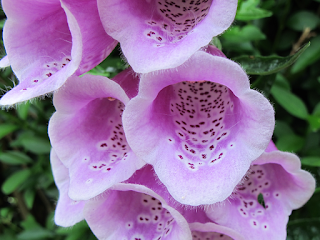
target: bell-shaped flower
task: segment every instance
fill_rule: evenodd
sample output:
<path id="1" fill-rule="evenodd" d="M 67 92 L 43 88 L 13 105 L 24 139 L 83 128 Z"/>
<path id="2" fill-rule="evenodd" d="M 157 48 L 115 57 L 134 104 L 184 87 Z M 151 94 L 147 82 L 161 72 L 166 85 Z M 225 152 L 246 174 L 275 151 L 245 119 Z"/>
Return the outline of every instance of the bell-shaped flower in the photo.
<path id="1" fill-rule="evenodd" d="M 180 203 L 195 206 L 223 201 L 232 193 L 234 188 L 246 173 L 252 161 L 262 154 L 270 141 L 274 127 L 274 111 L 267 99 L 261 94 L 251 89 L 247 75 L 239 65 L 225 57 L 215 56 L 203 51 L 198 51 L 184 64 L 174 69 L 152 72 L 141 76 L 138 95 L 129 102 L 123 114 L 123 123 L 128 142 L 135 153 L 146 162 L 154 166 L 155 172 L 173 197 Z"/>
<path id="2" fill-rule="evenodd" d="M 158 182 L 158 178 L 149 164 L 142 169 L 138 170 L 132 177 L 124 183 L 117 184 L 109 190 L 94 199 L 86 201 L 84 209 L 84 216 L 94 234 L 100 239 L 106 240 L 107 239 L 138 239 L 145 240 L 152 239 L 156 240 L 165 239 L 198 240 L 217 239 L 228 240 L 232 238 L 239 240 L 243 240 L 238 233 L 228 228 L 213 223 L 206 215 L 205 211 L 198 209 L 190 209 L 190 206 L 184 206 L 174 201 L 164 186 Z"/>
<path id="3" fill-rule="evenodd" d="M 247 240 L 253 240 L 257 239 L 266 240 L 286 240 L 286 227 L 289 216 L 293 210 L 301 207 L 310 198 L 314 191 L 315 187 L 315 179 L 307 172 L 301 169 L 301 164 L 299 159 L 295 154 L 277 151 L 272 142 L 271 142 L 266 152 L 253 162 L 248 174 L 240 184 L 235 188 L 235 192 L 225 201 L 207 208 L 207 214 L 210 219 L 218 224 L 232 229 L 240 234 Z"/>
<path id="4" fill-rule="evenodd" d="M 94 67 L 107 57 L 116 45 L 116 41 L 106 34 L 101 23 L 98 13 L 96 0 L 42 0 L 36 1 L 14 0 L 2 0 L 2 6 L 7 17 L 3 31 L 3 38 L 5 47 L 9 61 L 14 72 L 19 80 L 19 84 L 4 95 L 0 101 L 0 105 L 10 105 L 52 92 L 59 88 L 65 81 L 70 76 L 75 73 L 81 75 Z"/>
<path id="5" fill-rule="evenodd" d="M 110 0 L 98 0 L 98 7 L 102 23 L 107 33 L 120 42 L 121 48 L 128 62 L 137 73 L 144 73 L 164 69 L 177 67 L 187 60 L 189 57 L 202 47 L 206 46 L 214 36 L 220 34 L 230 26 L 234 19 L 237 7 L 237 0 L 140 0 L 120 0 L 116 1 Z"/>
<path id="6" fill-rule="evenodd" d="M 55 213 L 54 219 L 56 224 L 60 226 L 66 227 L 70 227 L 84 219 L 83 213 L 84 201 L 77 201 L 70 199 L 68 195 L 69 187 L 69 175 L 68 170 L 61 162 L 53 149 L 52 148 L 50 156 L 51 165 L 55 182 L 59 191 L 59 197 L 56 208 Z"/>
<path id="7" fill-rule="evenodd" d="M 75 200 L 87 200 L 103 192 L 108 188 L 117 183 L 128 179 L 134 172 L 145 164 L 142 160 L 138 159 L 132 151 L 127 142 L 122 123 L 122 112 L 129 99 L 136 94 L 139 79 L 133 76 L 130 68 L 117 75 L 113 81 L 105 77 L 99 76 L 85 75 L 81 77 L 74 76 L 68 79 L 64 86 L 55 93 L 53 100 L 56 110 L 49 122 L 49 135 L 51 143 L 57 155 L 63 164 L 69 169 L 70 179 L 70 185 L 69 196 Z"/>
<path id="8" fill-rule="evenodd" d="M 118 184 L 110 190 L 94 199 L 86 201 L 84 208 L 84 215 L 87 222 L 94 234 L 101 240 L 110 240 L 117 239 L 122 240 L 137 239 L 146 240 L 153 239 L 158 240 L 163 239 L 174 240 L 178 239 L 191 240 L 191 233 L 187 222 L 181 214 L 173 208 L 169 206 L 163 198 L 150 189 L 142 185 L 132 184 Z"/>
<path id="9" fill-rule="evenodd" d="M 154 173 L 153 169 L 150 164 L 139 170 L 129 179 L 124 183 L 117 184 L 99 196 L 93 199 L 84 201 L 75 201 L 69 198 L 68 193 L 68 188 L 69 176 L 67 168 L 62 164 L 53 149 L 51 155 L 51 164 L 56 183 L 58 187 L 60 196 L 55 211 L 55 223 L 61 226 L 68 227 L 84 219 L 84 215 L 95 235 L 100 239 L 131 239 L 135 237 L 142 239 L 158 239 L 163 236 L 169 239 L 188 239 L 199 240 L 215 239 L 226 240 L 234 239 L 237 240 L 244 240 L 238 233 L 226 227 L 215 224 L 208 218 L 203 208 L 192 209 L 188 206 L 181 205 L 172 199 L 170 195 Z"/>

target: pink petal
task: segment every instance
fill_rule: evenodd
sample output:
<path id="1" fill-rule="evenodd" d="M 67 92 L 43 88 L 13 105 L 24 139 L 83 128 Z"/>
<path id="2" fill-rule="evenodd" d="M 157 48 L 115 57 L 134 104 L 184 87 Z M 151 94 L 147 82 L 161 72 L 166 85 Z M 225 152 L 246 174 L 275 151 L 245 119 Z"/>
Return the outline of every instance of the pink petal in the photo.
<path id="1" fill-rule="evenodd" d="M 8 56 L 4 56 L 0 61 L 0 68 L 2 68 L 9 67 L 10 66 L 10 62 L 9 61 Z"/>
<path id="2" fill-rule="evenodd" d="M 112 38 L 105 32 L 99 17 L 96 0 L 61 0 L 63 8 L 73 14 L 80 28 L 81 34 L 81 39 L 75 39 L 75 41 L 81 41 L 83 46 L 82 47 L 82 57 L 80 65 L 76 73 L 78 76 L 92 69 L 101 62 L 110 54 L 117 44 L 118 42 Z"/>
<path id="3" fill-rule="evenodd" d="M 149 73 L 141 76 L 139 94 L 129 102 L 123 116 L 124 127 L 129 144 L 136 154 L 145 161 L 154 166 L 155 171 L 170 193 L 178 202 L 194 206 L 222 201 L 228 197 L 250 167 L 250 163 L 264 152 L 270 140 L 274 126 L 274 113 L 272 107 L 266 98 L 256 91 L 250 89 L 248 78 L 240 66 L 224 57 L 215 56 L 199 51 L 190 58 L 187 62 L 176 69 Z"/>
<path id="4" fill-rule="evenodd" d="M 189 224 L 190 228 L 192 232 L 193 240 L 249 240 L 244 238 L 238 233 L 232 229 L 222 226 L 216 224 L 212 222 L 209 222 L 204 224 L 198 223 L 193 223 Z"/>
<path id="5" fill-rule="evenodd" d="M 83 213 L 84 201 L 75 201 L 69 198 L 68 194 L 69 184 L 69 175 L 68 170 L 61 162 L 53 149 L 52 148 L 50 158 L 54 179 L 57 186 L 59 190 L 59 199 L 56 206 L 55 215 L 54 219 L 56 224 L 60 226 L 67 227 L 71 226 L 83 220 L 84 218 Z"/>
<path id="6" fill-rule="evenodd" d="M 61 87 L 68 77 L 75 73 L 80 74 L 90 69 L 100 62 L 109 54 L 116 44 L 114 40 L 106 34 L 102 27 L 97 12 L 96 2 L 92 0 L 75 1 L 71 6 L 67 0 L 61 2 L 57 0 L 31 2 L 24 0 L 4 0 L 2 2 L 7 18 L 3 34 L 6 51 L 13 70 L 19 80 L 19 84 L 10 91 L 5 94 L 0 101 L 0 105 L 10 105 L 52 92 Z M 104 42 L 104 44 L 96 44 L 99 42 Z M 90 18 L 84 17 L 90 14 Z"/>
<path id="7" fill-rule="evenodd" d="M 108 0 L 98 0 L 98 7 L 101 19 L 107 33 L 120 42 L 122 50 L 129 63 L 137 73 L 146 73 L 157 70 L 177 67 L 187 60 L 193 54 L 202 47 L 208 44 L 214 36 L 220 34 L 228 28 L 234 19 L 237 7 L 237 0 L 184 1 L 148 0 L 138 0 L 134 1 L 128 0 L 120 0 L 116 1 Z"/>
<path id="8" fill-rule="evenodd" d="M 115 82 L 105 77 L 88 75 L 82 77 L 71 77 L 66 83 L 54 96 L 54 104 L 57 111 L 52 117 L 49 124 L 49 134 L 52 145 L 63 164 L 69 168 L 70 180 L 70 185 L 69 196 L 75 200 L 86 200 L 96 196 L 117 183 L 128 179 L 134 172 L 145 164 L 142 160 L 138 159 L 127 144 L 126 137 L 123 130 L 121 117 L 124 106 L 130 100 L 122 88 Z M 119 80 L 123 76 L 127 77 L 127 81 L 138 81 L 131 75 L 127 75 L 130 70 L 126 70 L 117 77 Z"/>
<path id="9" fill-rule="evenodd" d="M 208 208 L 207 214 L 210 219 L 220 225 L 225 226 L 234 230 L 249 240 L 253 239 L 270 240 L 268 239 L 281 240 L 286 239 L 286 225 L 292 210 L 301 207 L 311 196 L 315 188 L 315 181 L 311 174 L 301 169 L 300 161 L 298 157 L 294 154 L 277 151 L 273 151 L 261 155 L 258 159 L 254 161 L 246 179 L 242 183 L 237 186 L 235 193 L 224 202 Z M 263 196 L 264 203 L 258 203 L 258 195 Z"/>
<path id="10" fill-rule="evenodd" d="M 129 240 L 134 239 L 138 239 L 145 240 L 154 239 L 158 240 L 162 239 L 175 240 L 180 239 L 187 240 L 191 240 L 191 233 L 188 224 L 181 214 L 167 204 L 163 198 L 145 186 L 134 184 L 118 184 L 111 190 L 101 195 L 97 198 L 87 201 L 84 208 L 84 212 L 85 218 L 91 229 L 98 239 L 104 240 L 109 239 Z"/>
<path id="11" fill-rule="evenodd" d="M 147 165 L 136 172 L 131 178 L 126 181 L 126 183 L 139 184 L 147 187 L 151 189 L 156 193 L 162 197 L 167 203 L 181 214 L 186 219 L 189 224 L 190 228 L 192 232 L 192 236 L 194 240 L 205 240 L 226 239 L 245 240 L 240 234 L 233 230 L 223 226 L 218 225 L 212 222 L 207 216 L 204 210 L 206 207 L 192 207 L 185 205 L 180 204 L 173 199 L 172 198 L 165 187 L 160 183 L 158 178 L 155 174 L 153 169 L 151 165 Z"/>

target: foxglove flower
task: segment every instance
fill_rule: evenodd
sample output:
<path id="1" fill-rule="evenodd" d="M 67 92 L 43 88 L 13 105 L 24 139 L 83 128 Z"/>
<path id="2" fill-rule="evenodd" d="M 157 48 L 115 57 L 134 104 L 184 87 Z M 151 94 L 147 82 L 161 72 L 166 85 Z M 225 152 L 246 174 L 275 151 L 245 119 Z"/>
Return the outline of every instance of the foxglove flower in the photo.
<path id="1" fill-rule="evenodd" d="M 109 239 L 117 239 L 121 240 L 138 239 L 144 240 L 153 239 L 158 240 L 162 239 L 175 240 L 177 239 L 192 240 L 191 233 L 187 222 L 181 214 L 173 208 L 169 206 L 163 198 L 150 189 L 142 185 L 130 184 L 117 184 L 113 189 L 95 199 L 86 201 L 84 208 L 84 215 L 87 222 L 91 229 L 98 239 L 104 240 Z"/>
<path id="2" fill-rule="evenodd" d="M 183 206 L 175 202 L 162 184 L 159 184 L 151 166 L 148 165 L 142 169 L 137 171 L 132 178 L 123 183 L 117 184 L 110 190 L 91 200 L 86 201 L 84 209 L 84 216 L 94 234 L 100 239 L 137 239 L 146 240 L 150 239 L 161 240 L 159 239 L 207 240 L 203 237 L 210 237 L 214 239 L 231 240 L 230 236 L 239 240 L 243 240 L 239 234 L 232 230 L 214 223 L 206 216 L 204 210 L 196 210 L 188 209 L 188 206 Z"/>
<path id="3" fill-rule="evenodd" d="M 214 223 L 208 218 L 203 210 L 190 210 L 180 204 L 177 209 L 173 207 L 176 203 L 171 197 L 163 185 L 159 184 L 156 176 L 151 166 L 149 165 L 138 171 L 125 183 L 117 184 L 96 198 L 85 201 L 75 201 L 69 198 L 68 193 L 68 184 L 69 176 L 67 168 L 62 164 L 53 149 L 51 155 L 51 164 L 56 183 L 60 194 L 55 213 L 55 223 L 61 226 L 68 227 L 84 219 L 84 215 L 92 230 L 99 239 L 132 239 L 129 237 L 137 237 L 141 239 L 163 239 L 159 237 L 166 237 L 166 239 L 191 239 L 191 230 L 192 232 L 192 239 L 201 240 L 207 240 L 203 237 L 210 237 L 214 239 L 229 240 L 231 235 L 234 239 L 242 240 L 237 233 L 232 230 Z M 187 221 L 190 223 L 188 228 Z"/>
<path id="4" fill-rule="evenodd" d="M 192 240 L 206 240 L 208 239 L 213 240 L 217 239 L 222 240 L 245 240 L 240 234 L 233 230 L 224 226 L 221 226 L 211 221 L 207 216 L 205 210 L 206 206 L 196 207 L 191 207 L 187 205 L 183 205 L 173 199 L 163 184 L 160 183 L 158 178 L 155 173 L 151 165 L 146 165 L 145 167 L 137 171 L 131 178 L 126 181 L 126 183 L 137 184 L 142 185 L 152 190 L 163 198 L 167 202 L 170 207 L 172 207 L 180 213 L 186 220 L 189 224 L 189 227 L 192 233 Z"/>
<path id="5" fill-rule="evenodd" d="M 59 197 L 56 208 L 54 220 L 57 225 L 65 227 L 70 227 L 84 219 L 83 213 L 83 209 L 85 202 L 83 201 L 77 201 L 70 199 L 68 195 L 69 187 L 69 175 L 68 170 L 62 163 L 59 159 L 54 150 L 51 150 L 50 159 L 55 183 L 59 191 Z"/>
<path id="6" fill-rule="evenodd" d="M 135 96 L 137 89 L 138 79 L 132 76 L 130 68 L 115 77 L 115 82 L 109 79 L 101 76 L 84 75 L 83 77 L 70 77 L 64 86 L 55 93 L 53 100 L 56 110 L 49 122 L 49 135 L 51 143 L 62 163 L 69 169 L 70 179 L 70 185 L 69 196 L 75 200 L 87 200 L 103 192 L 116 183 L 126 180 L 138 169 L 142 167 L 145 163 L 141 160 L 137 158 L 128 145 L 122 125 L 122 112 L 130 97 Z"/>
<path id="7" fill-rule="evenodd" d="M 185 64 L 171 70 L 152 72 L 141 76 L 138 95 L 129 102 L 124 112 L 123 119 L 124 127 L 129 144 L 138 157 L 154 166 L 155 171 L 170 193 L 179 203 L 195 206 L 205 204 L 211 204 L 225 200 L 232 192 L 234 188 L 246 173 L 250 166 L 251 162 L 264 152 L 271 138 L 274 126 L 274 113 L 272 107 L 266 98 L 256 91 L 250 89 L 248 78 L 240 66 L 224 57 L 215 56 L 199 50 Z"/>
<path id="8" fill-rule="evenodd" d="M 273 143 L 271 142 L 266 152 L 253 162 L 246 178 L 237 187 L 232 195 L 224 202 L 208 208 L 207 214 L 210 219 L 218 224 L 232 229 L 240 234 L 247 240 L 261 239 L 262 240 L 286 240 L 286 226 L 288 221 L 288 217 L 293 209 L 297 209 L 307 202 L 314 191 L 315 187 L 315 181 L 311 174 L 301 169 L 301 164 L 299 158 L 294 154 L 277 151 Z"/>
<path id="9" fill-rule="evenodd" d="M 59 88 L 65 81 L 70 76 L 75 73 L 81 75 L 97 65 L 111 52 L 117 43 L 116 41 L 106 34 L 99 19 L 96 0 L 42 0 L 38 1 L 16 0 L 2 0 L 2 6 L 7 16 L 7 20 L 4 27 L 3 37 L 8 59 L 14 72 L 19 80 L 19 84 L 10 91 L 4 95 L 0 101 L 0 105 L 10 105 L 52 92 Z"/>
<path id="10" fill-rule="evenodd" d="M 122 50 L 128 62 L 136 72 L 142 73 L 146 73 L 157 70 L 177 67 L 187 60 L 196 51 L 210 42 L 213 37 L 221 33 L 228 28 L 234 19 L 237 7 L 237 0 L 153 0 L 139 0 L 135 1 L 129 0 L 98 0 L 98 7 L 103 26 L 108 34 L 120 42 Z"/>

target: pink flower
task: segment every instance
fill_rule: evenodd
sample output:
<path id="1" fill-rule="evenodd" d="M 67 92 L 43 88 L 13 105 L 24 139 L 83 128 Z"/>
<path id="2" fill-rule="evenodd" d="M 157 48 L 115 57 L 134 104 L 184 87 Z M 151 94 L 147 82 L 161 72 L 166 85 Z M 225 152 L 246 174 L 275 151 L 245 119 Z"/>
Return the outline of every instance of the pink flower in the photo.
<path id="1" fill-rule="evenodd" d="M 188 210 L 180 204 L 177 208 L 176 203 L 170 196 L 163 185 L 159 184 L 157 179 L 151 166 L 149 165 L 137 171 L 135 175 L 125 183 L 121 183 L 117 184 L 97 197 L 86 201 L 75 201 L 69 198 L 68 193 L 68 182 L 69 178 L 67 169 L 61 162 L 53 149 L 51 155 L 51 161 L 54 178 L 59 190 L 59 198 L 55 213 L 55 224 L 66 227 L 71 226 L 85 218 L 94 234 L 100 239 L 134 239 L 136 238 L 144 240 L 151 239 L 169 239 L 174 240 L 178 239 L 189 240 L 194 239 L 194 236 L 200 237 L 219 237 L 219 239 L 231 239 L 228 236 L 238 239 L 239 234 L 232 230 L 223 226 L 220 226 L 210 221 L 203 210 Z"/>
<path id="2" fill-rule="evenodd" d="M 17 0 L 2 0 L 2 6 L 7 16 L 7 20 L 4 27 L 3 37 L 8 59 L 2 65 L 6 66 L 10 62 L 11 66 L 19 81 L 18 85 L 4 95 L 0 101 L 0 105 L 10 105 L 52 92 L 61 87 L 68 77 L 74 74 L 81 75 L 94 67 L 107 57 L 116 45 L 116 41 L 106 34 L 99 19 L 96 0 L 41 0 L 37 1 Z"/>
<path id="3" fill-rule="evenodd" d="M 128 102 L 130 98 L 136 95 L 139 80 L 133 76 L 130 68 L 115 77 L 115 82 L 105 77 L 99 76 L 84 75 L 83 77 L 72 77 L 68 79 L 64 86 L 55 93 L 53 100 L 56 110 L 49 122 L 49 135 L 51 143 L 57 155 L 63 164 L 69 169 L 70 181 L 70 185 L 69 196 L 75 200 L 86 200 L 96 196 L 112 186 L 129 178 L 138 169 L 142 167 L 145 163 L 136 157 L 127 142 L 126 138 L 122 125 L 122 113 L 125 106 Z"/>
<path id="4" fill-rule="evenodd" d="M 225 200 L 232 192 L 234 188 L 249 169 L 251 162 L 263 153 L 271 138 L 274 126 L 274 115 L 273 108 L 265 97 L 256 91 L 250 89 L 248 77 L 239 65 L 224 57 L 215 56 L 203 51 L 198 51 L 184 64 L 174 69 L 152 72 L 141 76 L 138 95 L 129 102 L 123 114 L 123 123 L 128 143 L 139 158 L 154 166 L 155 171 L 170 193 L 178 202 L 194 206 L 206 204 L 211 204 Z M 218 50 L 208 49 L 213 52 Z"/>
<path id="5" fill-rule="evenodd" d="M 120 42 L 122 50 L 128 62 L 137 73 L 145 73 L 161 69 L 174 68 L 180 65 L 199 49 L 209 43 L 213 37 L 223 32 L 230 26 L 234 19 L 237 7 L 237 0 L 148 0 L 138 0 L 134 1 L 130 0 L 98 0 L 98 7 L 103 26 L 108 34 Z"/>
<path id="6" fill-rule="evenodd" d="M 246 177 L 239 183 L 234 192 L 225 202 L 195 208 L 175 202 L 165 187 L 159 181 L 151 165 L 147 165 L 138 171 L 127 181 L 115 185 L 97 197 L 86 201 L 74 201 L 67 196 L 69 174 L 65 166 L 61 163 L 53 150 L 51 154 L 51 160 L 54 177 L 60 193 L 55 215 L 56 225 L 69 226 L 85 218 L 93 232 L 99 239 L 149 239 L 195 239 L 250 240 L 259 239 L 266 240 L 270 239 L 283 240 L 287 237 L 285 231 L 287 221 L 292 209 L 300 207 L 309 199 L 315 189 L 315 181 L 310 174 L 300 169 L 299 159 L 295 155 L 278 151 L 270 153 L 265 153 L 254 162 Z M 259 203 L 257 199 L 261 192 L 265 202 Z"/>
<path id="7" fill-rule="evenodd" d="M 52 148 L 50 156 L 51 165 L 55 182 L 56 185 L 59 191 L 59 197 L 56 208 L 54 220 L 57 225 L 65 227 L 73 226 L 75 224 L 83 220 L 84 218 L 83 213 L 83 209 L 85 202 L 83 201 L 77 201 L 70 199 L 68 195 L 69 187 L 69 174 L 68 170 L 62 163 L 59 159 L 55 151 Z"/>
<path id="8" fill-rule="evenodd" d="M 251 167 L 247 175 L 235 189 L 234 193 L 225 201 L 207 208 L 207 214 L 210 219 L 216 223 L 232 229 L 243 236 L 245 239 L 278 240 L 282 240 L 286 239 L 286 227 L 291 210 L 299 208 L 312 196 L 315 188 L 315 179 L 307 172 L 301 169 L 301 164 L 299 158 L 295 155 L 291 153 L 281 152 L 277 150 L 271 141 L 266 152 L 253 162 Z"/>

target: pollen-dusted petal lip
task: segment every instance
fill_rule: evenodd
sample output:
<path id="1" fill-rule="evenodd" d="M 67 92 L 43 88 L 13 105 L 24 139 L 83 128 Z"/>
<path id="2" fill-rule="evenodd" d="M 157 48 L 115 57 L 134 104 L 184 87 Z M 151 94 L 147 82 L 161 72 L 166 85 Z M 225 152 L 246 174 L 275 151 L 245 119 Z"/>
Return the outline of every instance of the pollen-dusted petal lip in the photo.
<path id="1" fill-rule="evenodd" d="M 59 191 L 59 197 L 56 208 L 55 213 L 54 219 L 56 224 L 60 226 L 66 227 L 70 227 L 84 219 L 83 213 L 84 201 L 75 201 L 69 198 L 68 194 L 69 186 L 69 175 L 68 170 L 61 162 L 53 149 L 52 148 L 50 156 L 51 165 L 55 182 Z"/>
<path id="2" fill-rule="evenodd" d="M 86 201 L 84 209 L 84 214 L 86 221 L 97 238 L 103 240 L 124 239 L 128 240 L 135 239 L 147 240 L 152 239 L 163 239 L 174 240 L 179 239 L 188 240 L 192 240 L 191 233 L 188 224 L 181 214 L 167 204 L 163 198 L 150 189 L 142 185 L 121 183 L 116 185 L 110 190 L 96 198 Z"/>
<path id="3" fill-rule="evenodd" d="M 164 0 L 138 0 L 134 1 L 128 0 L 98 0 L 98 8 L 101 19 L 107 33 L 120 42 L 121 48 L 128 62 L 136 72 L 142 73 L 146 73 L 157 70 L 177 67 L 187 60 L 192 54 L 209 43 L 213 37 L 225 31 L 232 23 L 236 14 L 237 4 L 237 0 L 189 0 L 185 1 L 179 0 L 170 1 Z"/>
<path id="4" fill-rule="evenodd" d="M 78 1 L 66 0 L 26 1 L 28 0 L 2 0 L 2 6 L 7 16 L 7 20 L 4 27 L 3 37 L 7 55 L 13 71 L 19 80 L 19 84 L 3 96 L 0 101 L 0 105 L 10 105 L 37 97 L 51 92 L 61 87 L 68 77 L 75 73 L 79 75 L 91 69 L 103 60 L 112 50 L 115 46 L 117 42 L 105 33 L 98 15 L 96 3 L 94 0 L 82 0 Z M 90 14 L 90 18 L 84 17 Z M 101 42 L 105 44 L 96 44 Z"/>
<path id="5" fill-rule="evenodd" d="M 249 240 L 253 239 L 270 240 L 268 239 L 282 240 L 286 238 L 286 226 L 292 210 L 301 207 L 313 194 L 315 187 L 315 179 L 307 172 L 301 169 L 300 159 L 294 154 L 277 151 L 263 153 L 257 160 L 252 163 L 252 165 L 245 180 L 236 187 L 235 191 L 230 198 L 223 203 L 211 206 L 207 210 L 207 214 L 210 219 L 218 224 L 232 229 L 242 235 L 244 238 Z"/>
<path id="6" fill-rule="evenodd" d="M 136 157 L 127 143 L 125 134 L 123 130 L 121 117 L 123 109 L 129 98 L 119 84 L 105 77 L 99 76 L 93 76 L 88 74 L 81 77 L 74 76 L 68 79 L 64 86 L 55 93 L 53 101 L 57 111 L 53 115 L 49 123 L 49 135 L 51 143 L 62 163 L 69 169 L 70 178 L 69 197 L 75 200 L 86 200 L 96 196 L 112 186 L 129 178 L 138 169 L 142 167 L 145 163 Z M 126 73 L 131 70 L 127 70 L 117 76 L 118 80 L 123 76 L 128 77 L 127 81 L 134 81 L 133 76 Z"/>
<path id="7" fill-rule="evenodd" d="M 139 94 L 129 102 L 124 112 L 123 119 L 124 127 L 129 144 L 137 156 L 153 166 L 159 178 L 165 185 L 172 196 L 181 203 L 195 206 L 205 204 L 211 204 L 222 201 L 228 197 L 250 167 L 250 163 L 264 152 L 271 138 L 274 127 L 274 111 L 268 100 L 256 91 L 250 89 L 248 78 L 245 73 L 239 65 L 223 57 L 213 56 L 208 53 L 200 51 L 192 56 L 186 63 L 173 70 L 158 71 L 142 75 L 139 88 Z"/>

